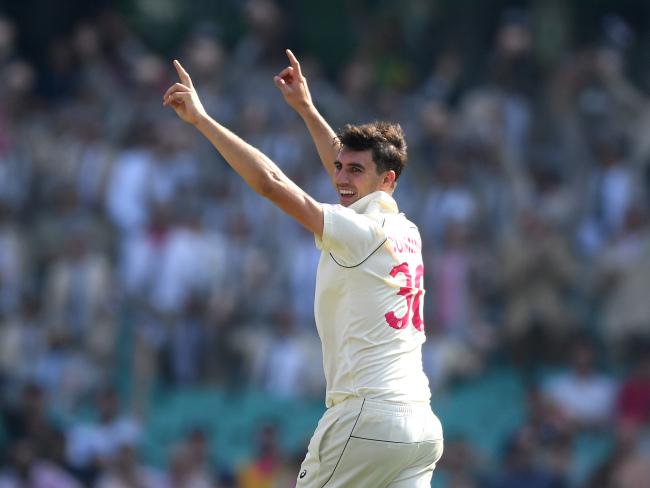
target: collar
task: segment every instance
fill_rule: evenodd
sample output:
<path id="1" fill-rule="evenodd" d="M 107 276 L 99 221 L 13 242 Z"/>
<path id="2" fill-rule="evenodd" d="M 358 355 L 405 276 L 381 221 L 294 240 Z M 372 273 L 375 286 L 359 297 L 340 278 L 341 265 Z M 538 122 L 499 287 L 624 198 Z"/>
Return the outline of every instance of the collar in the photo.
<path id="1" fill-rule="evenodd" d="M 382 213 L 398 213 L 398 207 L 396 202 L 391 195 L 383 191 L 376 191 L 367 195 L 350 205 L 349 208 L 360 214 L 377 212 Z"/>

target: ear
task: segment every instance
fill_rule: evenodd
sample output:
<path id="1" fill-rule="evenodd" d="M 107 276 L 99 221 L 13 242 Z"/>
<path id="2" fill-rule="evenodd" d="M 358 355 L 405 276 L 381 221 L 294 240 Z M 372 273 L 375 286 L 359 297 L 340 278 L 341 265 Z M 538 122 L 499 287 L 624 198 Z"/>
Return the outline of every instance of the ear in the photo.
<path id="1" fill-rule="evenodd" d="M 392 189 L 395 184 L 396 176 L 396 174 L 394 170 L 393 170 L 389 170 L 384 173 L 382 183 Z"/>

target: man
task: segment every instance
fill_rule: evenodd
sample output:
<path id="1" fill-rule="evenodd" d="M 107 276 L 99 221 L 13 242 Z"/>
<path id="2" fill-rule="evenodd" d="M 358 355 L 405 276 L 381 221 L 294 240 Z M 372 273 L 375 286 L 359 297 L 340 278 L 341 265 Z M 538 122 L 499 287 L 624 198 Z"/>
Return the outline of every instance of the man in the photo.
<path id="1" fill-rule="evenodd" d="M 337 136 L 313 105 L 306 81 L 295 56 L 287 50 L 290 63 L 274 80 L 289 104 L 302 116 L 315 143 L 320 157 L 338 192 L 341 205 L 319 204 L 295 184 L 268 158 L 207 115 L 188 75 L 178 61 L 173 61 L 181 82 L 170 87 L 163 97 L 164 105 L 172 107 L 181 119 L 195 126 L 254 191 L 267 198 L 315 235 L 316 243 L 322 252 L 317 275 L 315 309 L 316 325 L 322 342 L 324 367 L 327 384 L 326 401 L 327 408 L 311 440 L 297 479 L 298 488 L 429 487 L 435 465 L 442 453 L 443 441 L 440 423 L 431 410 L 428 381 L 422 370 L 421 346 L 424 341 L 424 325 L 422 321 L 423 271 L 420 236 L 416 226 L 399 213 L 392 195 L 397 180 L 406 162 L 406 146 L 400 125 L 377 122 L 360 126 L 346 126 Z"/>

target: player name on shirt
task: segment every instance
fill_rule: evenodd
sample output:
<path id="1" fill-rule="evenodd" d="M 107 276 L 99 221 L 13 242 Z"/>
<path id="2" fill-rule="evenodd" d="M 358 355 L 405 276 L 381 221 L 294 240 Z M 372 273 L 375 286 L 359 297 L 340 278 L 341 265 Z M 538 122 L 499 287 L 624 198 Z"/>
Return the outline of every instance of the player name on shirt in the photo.
<path id="1" fill-rule="evenodd" d="M 418 237 L 409 236 L 407 237 L 400 237 L 388 236 L 387 239 L 391 244 L 394 251 L 399 254 L 420 254 L 422 246 L 421 241 Z"/>

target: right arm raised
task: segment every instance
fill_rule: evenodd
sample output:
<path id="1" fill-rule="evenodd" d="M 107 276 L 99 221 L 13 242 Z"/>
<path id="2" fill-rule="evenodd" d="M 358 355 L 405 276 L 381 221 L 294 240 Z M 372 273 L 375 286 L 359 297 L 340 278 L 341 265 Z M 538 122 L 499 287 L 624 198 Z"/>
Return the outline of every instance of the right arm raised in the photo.
<path id="1" fill-rule="evenodd" d="M 255 192 L 267 198 L 317 236 L 322 237 L 324 219 L 322 206 L 312 198 L 283 173 L 277 165 L 261 152 L 218 123 L 206 113 L 194 88 L 190 77 L 177 60 L 173 62 L 181 82 L 173 85 L 168 89 L 163 98 L 163 105 L 171 107 L 182 120 L 192 125 L 206 137 L 230 165 Z"/>
<path id="2" fill-rule="evenodd" d="M 286 52 L 291 65 L 281 71 L 274 79 L 275 84 L 282 93 L 287 103 L 301 116 L 307 127 L 314 142 L 323 165 L 331 178 L 335 170 L 334 163 L 337 159 L 340 147 L 334 131 L 318 111 L 313 103 L 307 84 L 307 80 L 302 74 L 299 62 L 292 52 L 287 48 Z"/>

